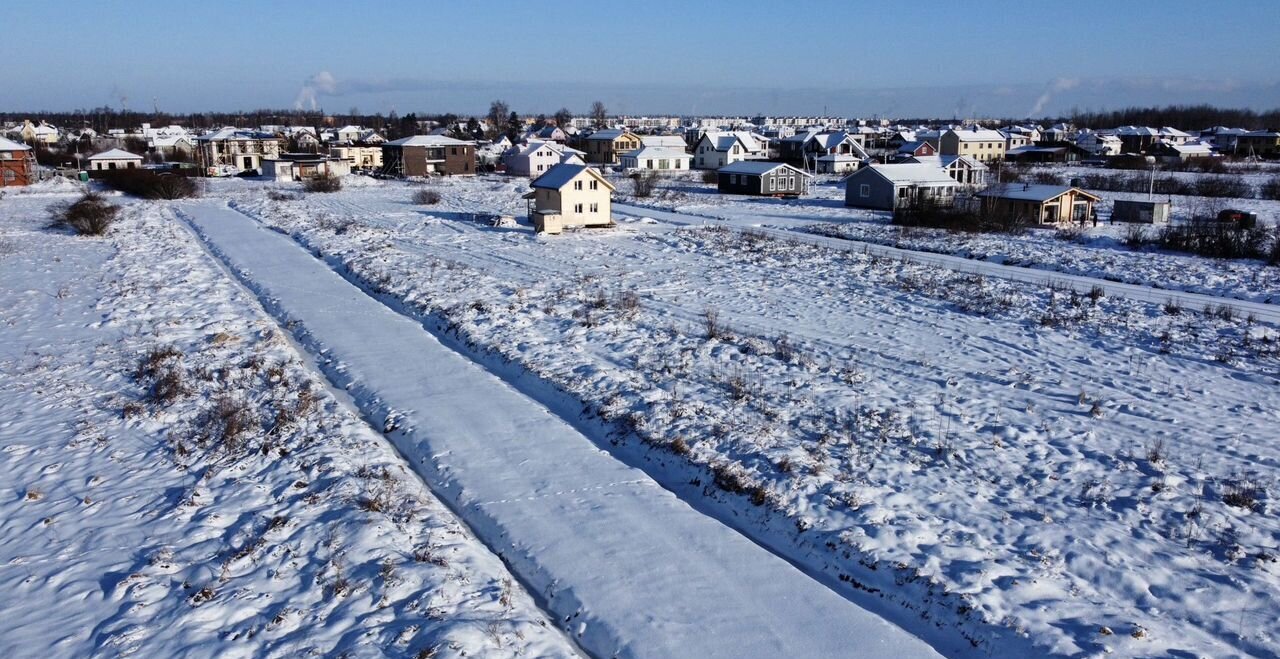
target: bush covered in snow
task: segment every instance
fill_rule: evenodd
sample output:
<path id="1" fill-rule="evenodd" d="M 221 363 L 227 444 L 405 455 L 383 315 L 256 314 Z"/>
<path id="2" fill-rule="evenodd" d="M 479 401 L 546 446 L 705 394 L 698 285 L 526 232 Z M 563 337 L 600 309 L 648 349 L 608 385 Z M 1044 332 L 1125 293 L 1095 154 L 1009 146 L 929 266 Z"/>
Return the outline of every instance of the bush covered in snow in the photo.
<path id="1" fill-rule="evenodd" d="M 340 191 L 342 188 L 342 182 L 339 177 L 328 174 L 324 174 L 307 179 L 303 183 L 303 189 L 308 192 L 321 193 L 331 193 Z"/>
<path id="2" fill-rule="evenodd" d="M 441 200 L 440 192 L 430 189 L 420 189 L 414 193 L 413 200 L 415 204 L 424 205 L 431 205 L 438 204 Z"/>
<path id="3" fill-rule="evenodd" d="M 200 192 L 199 186 L 196 181 L 185 176 L 169 173 L 158 173 L 150 170 L 136 169 L 115 170 L 101 179 L 104 184 L 116 190 L 145 199 L 158 200 L 168 200 L 198 197 Z"/>
<path id="4" fill-rule="evenodd" d="M 101 236 L 106 234 L 116 219 L 119 208 L 107 202 L 104 197 L 96 193 L 86 193 L 80 199 L 61 210 L 55 217 L 52 226 L 59 228 L 68 228 L 80 235 L 91 236 Z"/>

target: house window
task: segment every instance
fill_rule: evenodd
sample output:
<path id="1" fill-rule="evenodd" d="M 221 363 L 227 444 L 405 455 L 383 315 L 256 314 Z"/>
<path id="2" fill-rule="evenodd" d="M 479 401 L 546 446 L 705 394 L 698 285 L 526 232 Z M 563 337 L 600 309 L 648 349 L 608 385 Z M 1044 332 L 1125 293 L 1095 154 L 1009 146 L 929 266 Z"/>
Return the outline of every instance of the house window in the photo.
<path id="1" fill-rule="evenodd" d="M 788 182 L 787 189 L 795 189 L 796 185 L 796 177 L 792 176 L 788 178 Z"/>
<path id="2" fill-rule="evenodd" d="M 593 203 L 591 204 L 590 205 L 590 212 L 594 213 L 598 212 L 599 208 L 597 203 Z"/>
<path id="3" fill-rule="evenodd" d="M 731 174 L 729 178 L 730 180 L 730 184 L 737 184 L 738 180 L 737 179 L 737 175 L 735 174 Z"/>
<path id="4" fill-rule="evenodd" d="M 597 190 L 598 188 L 598 181 L 594 180 L 593 180 L 589 182 L 589 189 L 593 190 Z"/>
<path id="5" fill-rule="evenodd" d="M 869 184 L 861 184 L 859 188 L 859 194 L 861 198 L 866 198 L 870 196 L 870 188 Z"/>
<path id="6" fill-rule="evenodd" d="M 575 204 L 574 209 L 575 213 L 582 213 L 583 211 L 583 204 L 579 203 L 580 204 Z"/>
<path id="7" fill-rule="evenodd" d="M 583 181 L 579 180 L 574 182 L 574 189 L 577 190 L 582 190 L 583 188 Z"/>
<path id="8" fill-rule="evenodd" d="M 777 179 L 773 177 L 769 177 L 769 190 L 774 192 L 775 188 Z"/>

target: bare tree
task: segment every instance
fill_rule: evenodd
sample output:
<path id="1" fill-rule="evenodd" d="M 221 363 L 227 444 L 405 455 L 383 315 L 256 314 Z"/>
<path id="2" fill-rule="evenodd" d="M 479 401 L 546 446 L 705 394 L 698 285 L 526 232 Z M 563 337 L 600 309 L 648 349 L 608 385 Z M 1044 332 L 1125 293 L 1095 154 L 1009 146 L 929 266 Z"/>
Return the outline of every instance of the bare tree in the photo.
<path id="1" fill-rule="evenodd" d="M 489 111 L 486 117 L 488 124 L 485 136 L 491 139 L 504 132 L 505 126 L 511 111 L 506 102 L 501 100 L 496 100 L 491 103 Z"/>
<path id="2" fill-rule="evenodd" d="M 607 110 L 605 106 L 602 102 L 597 100 L 592 105 L 590 115 L 593 121 L 593 124 L 598 128 L 603 128 L 607 127 Z"/>
<path id="3" fill-rule="evenodd" d="M 560 110 L 556 111 L 553 116 L 557 126 L 563 129 L 571 123 L 573 116 L 571 112 L 566 108 L 562 107 Z"/>
<path id="4" fill-rule="evenodd" d="M 632 174 L 633 190 L 633 195 L 638 198 L 645 198 L 650 197 L 657 188 L 658 178 L 657 172 L 650 170 L 646 170 Z"/>

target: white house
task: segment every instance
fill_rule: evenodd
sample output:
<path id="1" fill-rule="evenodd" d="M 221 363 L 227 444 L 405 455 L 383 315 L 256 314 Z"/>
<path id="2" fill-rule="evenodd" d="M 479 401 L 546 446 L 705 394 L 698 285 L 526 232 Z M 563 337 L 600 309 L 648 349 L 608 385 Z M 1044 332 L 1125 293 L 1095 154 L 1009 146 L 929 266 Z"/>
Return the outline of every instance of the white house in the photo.
<path id="1" fill-rule="evenodd" d="M 120 149 L 113 149 L 91 156 L 87 159 L 89 163 L 89 171 L 94 172 L 142 168 L 143 157 Z"/>
<path id="2" fill-rule="evenodd" d="M 998 131 L 1005 138 L 1005 148 L 1006 154 L 1009 150 L 1031 145 L 1032 141 L 1030 137 L 1027 133 L 1020 130 L 1012 129 L 1002 129 Z"/>
<path id="3" fill-rule="evenodd" d="M 565 130 L 560 127 L 552 125 L 547 125 L 539 129 L 528 131 L 523 137 L 524 141 L 551 141 L 563 144 L 568 141 L 569 135 Z"/>
<path id="4" fill-rule="evenodd" d="M 745 131 L 717 132 L 708 130 L 697 142 L 694 149 L 694 167 L 700 169 L 717 169 L 733 163 L 745 160 L 765 159 L 767 155 L 767 142 Z"/>
<path id="5" fill-rule="evenodd" d="M 507 174 L 519 176 L 538 177 L 560 164 L 585 164 L 582 152 L 554 142 L 539 142 L 535 141 L 523 146 L 514 147 L 508 151 L 504 159 Z"/>
<path id="6" fill-rule="evenodd" d="M 989 170 L 989 166 L 967 156 L 945 155 L 934 155 L 932 156 L 915 156 L 901 162 L 927 164 L 937 166 L 962 186 L 971 189 L 986 187 Z"/>
<path id="7" fill-rule="evenodd" d="M 1114 134 L 1091 131 L 1082 131 L 1076 138 L 1076 145 L 1088 151 L 1096 156 L 1111 156 L 1121 154 L 1123 146 L 1121 139 Z"/>
<path id="8" fill-rule="evenodd" d="M 208 175 L 219 175 L 225 173 L 226 169 L 241 171 L 257 170 L 264 158 L 276 158 L 281 152 L 281 140 L 272 134 L 230 127 L 224 127 L 196 138 L 196 152 L 198 164 L 205 168 Z"/>
<path id="9" fill-rule="evenodd" d="M 360 134 L 357 142 L 365 144 L 375 145 L 379 145 L 387 142 L 386 138 L 384 137 L 374 129 L 363 129 Z"/>
<path id="10" fill-rule="evenodd" d="M 860 142 L 861 136 L 842 131 L 827 131 L 809 130 L 779 141 L 781 159 L 793 164 L 806 166 L 822 155 L 849 155 L 865 160 L 868 156 Z"/>
<path id="11" fill-rule="evenodd" d="M 1150 153 L 1163 161 L 1174 163 L 1197 158 L 1207 158 L 1213 156 L 1213 151 L 1207 143 L 1196 141 L 1184 142 L 1186 143 L 1164 142 L 1158 142 L 1151 149 Z"/>
<path id="12" fill-rule="evenodd" d="M 350 163 L 345 159 L 322 155 L 310 154 L 283 154 L 279 159 L 269 158 L 262 161 L 262 176 L 278 181 L 298 181 L 325 176 L 343 176 L 351 173 Z"/>
<path id="13" fill-rule="evenodd" d="M 22 138 L 26 143 L 31 144 L 41 143 L 46 144 L 57 144 L 61 138 L 59 130 L 55 127 L 43 121 L 38 125 L 34 125 L 29 121 L 25 121 L 23 127 L 20 132 Z"/>
<path id="14" fill-rule="evenodd" d="M 148 146 L 162 155 L 165 160 L 190 160 L 193 154 L 195 145 L 191 138 L 185 135 L 161 135 L 150 139 Z"/>
<path id="15" fill-rule="evenodd" d="M 341 143 L 351 143 L 359 141 L 364 130 L 361 126 L 347 125 L 335 130 L 333 136 L 333 141 Z"/>
<path id="16" fill-rule="evenodd" d="M 683 137 L 676 135 L 644 135 L 640 137 L 642 147 L 654 147 L 670 149 L 677 149 L 683 151 L 687 150 L 688 146 Z"/>
<path id="17" fill-rule="evenodd" d="M 828 154 L 820 156 L 816 159 L 815 164 L 816 172 L 820 174 L 847 174 L 856 171 L 861 165 L 864 159 L 855 155 L 838 153 L 836 154 Z"/>
<path id="18" fill-rule="evenodd" d="M 620 156 L 621 167 L 625 170 L 677 171 L 685 171 L 689 169 L 693 157 L 682 149 L 657 146 L 645 146 L 638 149 L 625 153 Z"/>
<path id="19" fill-rule="evenodd" d="M 1160 141 L 1170 144 L 1180 145 L 1192 140 L 1192 136 L 1188 133 L 1176 128 L 1166 126 L 1161 128 L 1159 132 Z"/>

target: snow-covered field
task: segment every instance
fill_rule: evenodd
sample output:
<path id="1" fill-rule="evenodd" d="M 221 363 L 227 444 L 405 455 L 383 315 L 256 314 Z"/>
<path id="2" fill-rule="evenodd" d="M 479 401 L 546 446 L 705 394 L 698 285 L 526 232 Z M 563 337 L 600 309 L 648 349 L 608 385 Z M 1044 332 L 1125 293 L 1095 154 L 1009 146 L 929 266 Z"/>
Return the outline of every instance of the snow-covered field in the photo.
<path id="1" fill-rule="evenodd" d="M 1277 327 L 1229 314 L 1079 294 L 718 229 L 683 229 L 631 220 L 617 230 L 538 238 L 525 226 L 497 229 L 477 220 L 475 213 L 523 213 L 525 181 L 482 177 L 435 182 L 444 199 L 438 207 L 413 206 L 410 185 L 354 179 L 370 185 L 288 201 L 270 200 L 252 183 L 232 182 L 214 189 L 243 211 L 290 234 L 374 291 L 398 300 L 497 370 L 516 368 L 582 401 L 585 411 L 616 428 L 615 449 L 657 471 L 692 474 L 695 489 L 722 518 L 806 566 L 908 611 L 922 628 L 970 640 L 977 655 L 1007 654 L 1012 632 L 1051 654 L 1258 656 L 1280 652 L 1275 494 L 1280 457 L 1277 453 Z M 850 212 L 809 199 L 810 207 L 719 198 L 709 207 L 729 218 L 769 213 L 785 226 Z"/>
<path id="2" fill-rule="evenodd" d="M 714 186 L 689 179 L 672 180 L 652 198 L 628 201 L 659 209 L 672 210 L 742 224 L 783 228 L 841 237 L 851 240 L 1059 272 L 1169 289 L 1173 298 L 1179 290 L 1255 301 L 1280 302 L 1280 267 L 1262 267 L 1262 262 L 1209 259 L 1157 250 L 1131 250 L 1122 243 L 1130 227 L 1104 223 L 1065 240 L 1052 229 L 1034 229 L 1023 235 L 978 235 L 934 229 L 891 226 L 888 212 L 843 207 L 844 190 L 833 177 L 819 179 L 808 196 L 793 200 L 717 195 Z M 1172 203 L 1174 221 L 1182 221 L 1201 208 L 1237 208 L 1258 213 L 1261 222 L 1280 222 L 1280 201 L 1166 196 Z M 1101 210 L 1105 219 L 1115 199 L 1145 199 L 1147 195 L 1121 192 L 1094 191 L 1104 199 Z M 1128 172 L 1082 168 L 1053 168 L 1054 173 L 1067 178 L 1103 171 L 1126 176 Z M 1193 179 L 1197 174 L 1179 172 L 1171 175 Z M 619 191 L 630 192 L 629 184 L 621 182 Z"/>
<path id="3" fill-rule="evenodd" d="M 113 198 L 127 209 L 107 239 L 80 238 L 45 228 L 49 206 L 71 200 L 78 187 L 58 180 L 0 198 L 0 372 L 0 587 L 0 654 L 7 657 L 494 656 L 577 656 L 576 651 L 494 556 L 413 476 L 393 449 L 322 382 L 251 297 L 209 259 L 164 204 Z"/>
<path id="4" fill-rule="evenodd" d="M 628 217 L 618 229 L 536 238 L 528 226 L 492 227 L 476 214 L 524 214 L 527 180 L 486 177 L 433 181 L 443 200 L 431 208 L 410 203 L 414 185 L 351 177 L 340 193 L 267 197 L 272 186 L 242 180 L 212 181 L 207 194 L 291 236 L 376 294 L 396 301 L 495 372 L 539 382 L 582 404 L 584 422 L 612 429 L 610 450 L 774 551 L 841 586 L 854 601 L 877 601 L 900 624 L 960 656 L 1271 656 L 1280 653 L 1280 530 L 1274 498 L 1280 486 L 1280 328 L 1236 314 L 1078 293 L 724 229 L 679 227 Z M 9 589 L 0 646 L 14 654 L 116 654 L 125 646 L 148 654 L 407 654 L 435 647 L 444 655 L 565 655 L 571 650 L 497 560 L 414 480 L 391 449 L 326 389 L 254 301 L 211 262 L 162 204 L 134 203 L 108 241 L 73 238 L 39 228 L 55 192 L 0 198 L 0 289 L 5 317 L 1 477 L 9 489 L 0 541 L 0 578 Z M 1111 249 L 1104 237 L 1082 246 L 1037 233 L 1007 242 L 992 259 L 1263 301 L 1276 289 L 1273 268 Z M 645 203 L 744 224 L 801 229 L 818 222 L 888 230 L 879 214 L 842 208 L 842 190 L 825 181 L 813 197 L 790 202 L 722 197 L 688 178 Z M 263 418 L 235 442 L 220 441 L 234 404 L 247 399 Z M 198 392 L 161 404 L 146 393 L 175 370 Z M 57 635 L 42 624 L 54 610 L 64 618 Z"/>

